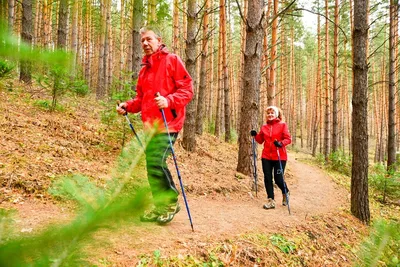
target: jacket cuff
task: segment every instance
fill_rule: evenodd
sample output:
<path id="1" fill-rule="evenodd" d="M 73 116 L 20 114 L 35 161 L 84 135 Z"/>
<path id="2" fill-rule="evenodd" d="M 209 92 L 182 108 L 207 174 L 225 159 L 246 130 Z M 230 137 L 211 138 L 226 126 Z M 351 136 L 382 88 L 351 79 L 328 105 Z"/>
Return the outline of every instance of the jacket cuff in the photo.
<path id="1" fill-rule="evenodd" d="M 168 104 L 168 108 L 171 109 L 175 109 L 174 104 L 174 103 L 171 98 L 171 95 L 170 95 L 166 97 Z"/>

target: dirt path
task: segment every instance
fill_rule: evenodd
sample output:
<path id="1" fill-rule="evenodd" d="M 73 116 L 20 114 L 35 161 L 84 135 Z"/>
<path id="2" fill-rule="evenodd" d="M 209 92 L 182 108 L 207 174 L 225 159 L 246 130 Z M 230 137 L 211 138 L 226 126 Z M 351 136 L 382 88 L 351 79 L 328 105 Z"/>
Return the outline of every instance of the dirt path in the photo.
<path id="1" fill-rule="evenodd" d="M 289 217 L 287 208 L 282 206 L 280 193 L 276 198 L 277 202 L 277 208 L 273 210 L 262 210 L 266 195 L 263 187 L 257 198 L 253 197 L 250 193 L 245 197 L 241 196 L 240 200 L 235 196 L 213 199 L 205 197 L 192 198 L 189 194 L 189 204 L 195 231 L 191 231 L 187 214 L 182 198 L 181 203 L 182 209 L 168 226 L 161 226 L 150 223 L 139 223 L 131 226 L 122 233 L 107 237 L 110 243 L 107 249 L 110 262 L 118 262 L 124 265 L 131 263 L 136 256 L 158 250 L 164 255 L 172 251 L 175 255 L 181 249 L 189 247 L 191 243 L 199 244 L 227 239 L 248 232 L 269 232 L 276 231 L 283 227 L 291 227 L 305 221 L 308 216 L 313 216 L 337 211 L 340 206 L 345 205 L 345 193 L 343 189 L 339 189 L 322 171 L 315 167 L 300 162 L 292 158 L 288 163 L 288 169 L 294 176 L 286 180 L 291 191 L 291 213 Z"/>
<path id="2" fill-rule="evenodd" d="M 291 216 L 286 207 L 281 206 L 281 194 L 275 189 L 277 207 L 273 210 L 263 210 L 262 206 L 266 199 L 265 189 L 262 184 L 257 197 L 253 196 L 254 192 L 245 194 L 234 193 L 224 197 L 220 195 L 196 196 L 188 195 L 189 203 L 195 231 L 191 230 L 186 210 L 182 198 L 180 198 L 181 210 L 170 224 L 166 226 L 161 226 L 151 223 L 142 223 L 138 221 L 112 234 L 107 231 L 102 231 L 96 235 L 99 242 L 106 240 L 107 244 L 103 246 L 89 249 L 96 259 L 100 255 L 108 261 L 123 266 L 130 266 L 136 263 L 139 255 L 149 254 L 158 249 L 163 255 L 182 253 L 193 244 L 200 245 L 232 238 L 238 235 L 250 232 L 273 232 L 286 227 L 292 227 L 305 222 L 308 217 L 337 211 L 339 207 L 346 205 L 346 195 L 345 190 L 341 189 L 316 167 L 305 164 L 295 159 L 295 155 L 290 155 L 288 165 L 286 180 L 291 192 L 290 204 L 291 208 Z M 57 219 L 68 219 L 70 212 L 58 206 L 28 199 L 10 205 L 19 210 L 18 227 L 22 232 L 35 230 L 45 222 L 53 221 Z M 262 183 L 262 177 L 258 181 Z"/>

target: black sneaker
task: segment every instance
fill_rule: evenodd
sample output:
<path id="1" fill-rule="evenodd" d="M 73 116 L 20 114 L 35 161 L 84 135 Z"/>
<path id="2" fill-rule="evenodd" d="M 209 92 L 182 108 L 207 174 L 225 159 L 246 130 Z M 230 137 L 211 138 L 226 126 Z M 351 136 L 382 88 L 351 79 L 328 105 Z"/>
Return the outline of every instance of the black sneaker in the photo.
<path id="1" fill-rule="evenodd" d="M 157 222 L 160 224 L 165 224 L 169 223 L 180 210 L 180 206 L 179 203 L 172 203 L 174 204 L 170 204 L 164 208 L 163 212 L 160 212 L 160 214 L 157 219 Z"/>
<path id="2" fill-rule="evenodd" d="M 157 221 L 157 217 L 158 218 L 160 214 L 158 210 L 159 209 L 153 208 L 155 209 L 145 211 L 143 215 L 141 216 L 140 217 L 140 221 L 145 222 L 153 222 Z"/>

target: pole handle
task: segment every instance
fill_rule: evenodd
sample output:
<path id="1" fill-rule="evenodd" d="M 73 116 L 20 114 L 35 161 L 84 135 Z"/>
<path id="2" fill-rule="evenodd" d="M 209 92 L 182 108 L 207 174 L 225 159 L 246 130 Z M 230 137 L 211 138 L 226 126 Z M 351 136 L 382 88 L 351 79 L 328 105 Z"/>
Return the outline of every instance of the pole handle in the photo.
<path id="1" fill-rule="evenodd" d="M 126 107 L 120 107 L 121 101 L 119 100 L 117 100 L 117 109 L 119 107 L 125 110 L 125 112 L 124 116 L 125 116 L 129 113 L 126 111 Z"/>

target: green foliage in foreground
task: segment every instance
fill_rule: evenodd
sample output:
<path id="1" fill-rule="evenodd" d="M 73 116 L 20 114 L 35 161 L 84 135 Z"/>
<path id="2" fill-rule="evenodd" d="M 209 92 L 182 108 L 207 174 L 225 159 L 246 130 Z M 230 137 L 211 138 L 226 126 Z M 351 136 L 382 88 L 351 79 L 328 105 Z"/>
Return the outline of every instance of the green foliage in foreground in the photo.
<path id="1" fill-rule="evenodd" d="M 53 51 L 49 50 L 44 50 L 40 48 L 31 48 L 31 46 L 23 42 L 20 42 L 16 36 L 10 34 L 6 27 L 4 21 L 0 19 L 0 59 L 7 59 L 14 62 L 23 60 L 30 61 L 34 63 L 36 68 L 41 64 L 45 64 L 48 66 L 54 66 L 62 67 L 68 70 L 71 66 L 71 54 L 61 50 L 57 50 Z"/>
<path id="2" fill-rule="evenodd" d="M 130 180 L 137 164 L 143 156 L 143 149 L 133 140 L 122 152 L 118 160 L 117 165 L 112 175 L 113 179 L 102 187 L 97 186 L 86 177 L 79 175 L 64 178 L 56 182 L 50 191 L 58 197 L 64 199 L 68 198 L 77 202 L 80 207 L 79 212 L 74 219 L 63 225 L 53 225 L 38 233 L 27 236 L 11 236 L 8 230 L 10 226 L 10 211 L 0 210 L 0 266 L 71 266 L 86 265 L 82 251 L 83 245 L 90 241 L 93 234 L 100 229 L 109 228 L 132 219 L 140 214 L 148 205 L 147 192 L 138 185 L 135 190 L 131 188 L 128 194 L 125 189 L 129 186 Z"/>
<path id="3" fill-rule="evenodd" d="M 400 222 L 380 220 L 374 223 L 372 232 L 366 241 L 362 245 L 359 254 L 360 262 L 357 263 L 357 266 L 400 266 Z M 385 263 L 385 265 L 381 264 Z"/>

